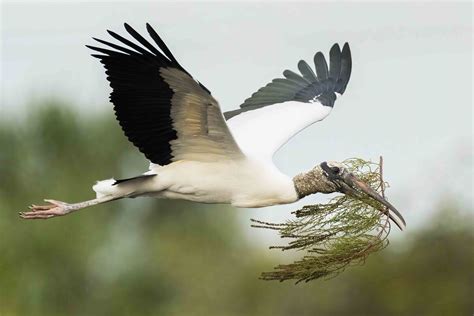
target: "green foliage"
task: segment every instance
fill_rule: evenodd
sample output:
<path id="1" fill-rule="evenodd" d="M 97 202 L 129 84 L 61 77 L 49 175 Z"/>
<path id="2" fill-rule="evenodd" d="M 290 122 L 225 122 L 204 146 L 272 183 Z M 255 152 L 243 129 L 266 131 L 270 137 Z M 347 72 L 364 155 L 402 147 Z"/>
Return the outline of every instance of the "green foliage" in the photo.
<path id="1" fill-rule="evenodd" d="M 284 250 L 302 250 L 308 252 L 303 258 L 290 264 L 277 265 L 275 271 L 262 273 L 262 280 L 292 280 L 308 282 L 315 279 L 333 277 L 340 273 L 350 264 L 362 264 L 370 254 L 385 248 L 388 244 L 388 235 L 390 231 L 390 223 L 380 210 L 385 211 L 381 205 L 377 205 L 368 198 L 359 199 L 346 195 L 338 195 L 325 204 L 308 205 L 294 212 L 297 218 L 282 224 L 268 223 L 252 220 L 258 224 L 253 227 L 277 230 L 281 237 L 291 239 L 288 245 L 269 247 Z M 355 158 L 344 161 L 346 168 L 360 179 L 382 194 L 384 185 L 381 173 L 380 166 L 374 163 Z"/>
<path id="2" fill-rule="evenodd" d="M 318 281 L 296 286 L 291 283 L 262 282 L 258 278 L 259 272 L 278 260 L 275 254 L 266 252 L 262 243 L 242 235 L 235 215 L 244 211 L 220 205 L 208 205 L 141 198 L 114 202 L 81 211 L 71 215 L 44 221 L 23 221 L 16 214 L 30 204 L 45 198 L 63 199 L 72 202 L 93 197 L 91 186 L 97 179 L 132 176 L 148 167 L 146 161 L 124 138 L 113 116 L 80 118 L 64 102 L 42 106 L 21 124 L 3 119 L 0 124 L 0 316 L 29 315 L 245 315 L 468 315 L 472 313 L 473 279 L 472 273 L 474 236 L 471 228 L 472 217 L 453 203 L 440 207 L 443 211 L 432 215 L 437 220 L 425 227 L 399 235 L 387 250 L 373 255 L 365 264 L 328 281 Z"/>

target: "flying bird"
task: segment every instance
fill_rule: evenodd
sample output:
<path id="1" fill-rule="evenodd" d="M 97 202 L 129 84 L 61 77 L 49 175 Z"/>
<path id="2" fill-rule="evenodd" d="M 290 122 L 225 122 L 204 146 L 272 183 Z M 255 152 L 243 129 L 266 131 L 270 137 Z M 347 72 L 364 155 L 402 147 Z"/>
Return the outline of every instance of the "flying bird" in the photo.
<path id="1" fill-rule="evenodd" d="M 276 151 L 298 132 L 312 124 L 322 120 L 330 114 L 337 98 L 345 92 L 351 73 L 352 64 L 350 47 L 346 42 L 341 49 L 337 43 L 332 46 L 329 53 L 329 66 L 322 52 L 317 52 L 314 57 L 314 69 L 302 59 L 298 64 L 299 73 L 288 70 L 283 71 L 284 78 L 275 79 L 254 93 L 235 110 L 222 113 L 219 104 L 206 87 L 198 81 L 180 64 L 154 29 L 146 23 L 147 31 L 154 43 L 146 39 L 125 22 L 125 29 L 135 42 L 111 31 L 106 31 L 122 45 L 95 38 L 104 47 L 86 46 L 96 52 L 92 56 L 97 58 L 105 67 L 108 80 L 112 89 L 110 99 L 114 106 L 115 115 L 125 135 L 146 157 L 150 162 L 149 170 L 143 174 L 127 179 L 110 179 L 97 182 L 93 187 L 97 198 L 77 203 L 69 203 L 47 199 L 48 205 L 32 205 L 29 212 L 20 212 L 21 217 L 27 219 L 44 219 L 65 215 L 83 208 L 119 199 L 146 196 L 170 199 L 181 199 L 204 203 L 224 203 L 243 208 L 253 208 L 292 203 L 310 194 L 340 192 L 354 196 L 364 196 L 379 202 L 391 211 L 390 217 L 401 229 L 405 224 L 403 217 L 389 202 L 352 174 L 339 162 L 325 161 L 306 172 L 290 177 L 284 174 L 274 165 L 272 158 Z"/>

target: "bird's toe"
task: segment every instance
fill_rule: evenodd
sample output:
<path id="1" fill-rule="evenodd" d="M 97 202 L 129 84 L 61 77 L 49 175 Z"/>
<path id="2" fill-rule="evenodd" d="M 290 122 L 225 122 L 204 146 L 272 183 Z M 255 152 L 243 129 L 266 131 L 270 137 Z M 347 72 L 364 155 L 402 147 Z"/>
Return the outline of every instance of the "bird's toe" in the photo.
<path id="1" fill-rule="evenodd" d="M 40 214 L 37 212 L 20 212 L 20 217 L 24 219 L 47 219 L 55 216 L 56 215 L 50 214 Z"/>
<path id="2" fill-rule="evenodd" d="M 20 212 L 19 214 L 21 218 L 26 219 L 47 219 L 53 217 L 65 215 L 69 212 L 68 204 L 64 202 L 53 200 L 47 199 L 45 201 L 51 204 L 46 205 L 34 205 L 34 204 L 29 207 L 30 211 L 26 212 Z"/>
<path id="3" fill-rule="evenodd" d="M 33 212 L 45 210 L 48 210 L 54 207 L 56 207 L 56 205 L 51 205 L 53 204 L 47 205 L 37 205 L 33 204 L 28 208 Z"/>

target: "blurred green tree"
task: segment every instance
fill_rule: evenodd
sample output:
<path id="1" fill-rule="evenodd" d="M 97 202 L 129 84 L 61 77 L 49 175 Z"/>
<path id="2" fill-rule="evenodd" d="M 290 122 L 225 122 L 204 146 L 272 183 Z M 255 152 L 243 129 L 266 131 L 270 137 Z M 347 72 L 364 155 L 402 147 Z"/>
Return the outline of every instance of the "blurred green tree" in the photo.
<path id="1" fill-rule="evenodd" d="M 163 201 L 143 198 L 109 203 L 60 218 L 44 221 L 26 221 L 19 219 L 16 212 L 41 198 L 55 198 L 73 201 L 91 197 L 93 181 L 114 176 L 131 176 L 147 168 L 147 161 L 126 140 L 112 117 L 80 118 L 63 102 L 46 102 L 20 124 L 2 118 L 0 131 L 0 315 L 277 315 L 468 315 L 473 313 L 474 234 L 472 230 L 472 217 L 453 204 L 441 207 L 433 223 L 401 240 L 396 240 L 384 251 L 368 259 L 367 265 L 352 268 L 334 279 L 303 284 L 265 282 L 257 279 L 260 273 L 275 265 L 277 259 L 260 242 L 253 245 L 244 241 L 235 216 L 237 211 L 222 205 L 203 205 L 177 201 Z"/>

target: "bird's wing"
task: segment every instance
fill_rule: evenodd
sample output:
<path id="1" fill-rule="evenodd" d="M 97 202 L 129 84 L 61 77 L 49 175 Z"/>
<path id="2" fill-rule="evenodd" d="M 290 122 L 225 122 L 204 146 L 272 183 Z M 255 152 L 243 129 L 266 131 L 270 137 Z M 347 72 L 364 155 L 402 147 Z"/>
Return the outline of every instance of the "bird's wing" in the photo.
<path id="1" fill-rule="evenodd" d="M 345 43 L 342 52 L 338 44 L 333 45 L 330 51 L 329 68 L 322 52 L 315 53 L 314 60 L 316 74 L 305 61 L 301 60 L 298 65 L 301 75 L 289 70 L 283 71 L 284 78 L 275 79 L 271 82 L 257 91 L 241 105 L 239 109 L 223 113 L 237 142 L 244 153 L 271 159 L 274 153 L 293 136 L 306 127 L 325 118 L 330 112 L 336 100 L 336 93 L 340 95 L 344 93 L 350 77 L 352 64 L 349 45 Z"/>
<path id="2" fill-rule="evenodd" d="M 95 38 L 95 40 L 113 49 L 86 46 L 100 53 L 91 55 L 101 60 L 106 70 L 107 78 L 113 90 L 110 96 L 118 120 L 126 137 L 154 164 L 165 165 L 178 160 L 211 161 L 222 159 L 233 159 L 243 155 L 231 134 L 224 119 L 218 103 L 204 86 L 193 78 L 178 62 L 165 44 L 152 27 L 147 23 L 147 31 L 158 47 L 150 43 L 127 24 L 125 24 L 125 29 L 141 46 L 113 32 L 107 32 L 125 46 L 122 46 Z"/>

